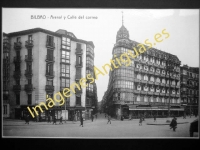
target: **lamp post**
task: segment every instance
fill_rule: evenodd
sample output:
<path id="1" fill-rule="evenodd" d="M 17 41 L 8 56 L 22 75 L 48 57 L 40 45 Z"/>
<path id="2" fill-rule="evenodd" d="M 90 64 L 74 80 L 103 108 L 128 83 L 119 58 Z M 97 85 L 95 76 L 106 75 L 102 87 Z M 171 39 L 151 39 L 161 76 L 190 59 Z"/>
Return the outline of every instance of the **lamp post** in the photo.
<path id="1" fill-rule="evenodd" d="M 171 78 L 171 74 L 174 74 L 175 69 L 175 65 L 171 62 L 169 61 L 169 57 L 166 62 L 166 68 L 165 66 L 166 72 L 165 79 L 168 71 L 169 72 L 169 82 L 170 80 Z M 170 82 L 169 83 L 169 94 L 168 109 L 168 117 L 170 117 L 170 104 L 171 90 L 171 86 Z"/>

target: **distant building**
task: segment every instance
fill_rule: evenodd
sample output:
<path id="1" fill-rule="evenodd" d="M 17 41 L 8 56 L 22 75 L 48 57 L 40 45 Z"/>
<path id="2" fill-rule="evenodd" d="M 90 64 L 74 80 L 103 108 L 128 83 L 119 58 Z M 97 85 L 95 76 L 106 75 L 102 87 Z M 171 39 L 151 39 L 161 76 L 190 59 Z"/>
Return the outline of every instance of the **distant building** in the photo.
<path id="1" fill-rule="evenodd" d="M 184 109 L 181 105 L 180 96 L 180 65 L 181 63 L 177 56 L 171 54 L 154 48 L 147 49 L 149 48 L 145 45 L 144 45 L 147 51 L 141 54 L 137 57 L 133 59 L 131 57 L 131 64 L 128 66 L 123 65 L 118 68 L 116 68 L 109 72 L 109 81 L 107 90 L 104 95 L 102 102 L 104 106 L 105 111 L 113 116 L 118 118 L 122 115 L 126 118 L 132 115 L 132 118 L 136 118 L 142 115 L 146 115 L 147 117 L 151 117 L 155 115 L 162 117 L 168 115 L 168 107 L 170 110 L 170 114 L 173 115 L 178 116 L 183 114 Z M 138 49 L 138 42 L 129 39 L 129 32 L 122 23 L 122 25 L 116 36 L 116 43 L 113 48 L 112 52 L 113 56 L 113 59 L 119 58 L 123 53 L 127 53 L 129 49 L 134 55 L 135 53 L 134 48 Z M 174 64 L 174 71 L 173 73 L 166 70 L 166 64 Z M 120 64 L 116 61 L 115 61 L 118 66 Z"/>
<path id="2" fill-rule="evenodd" d="M 7 34 L 3 34 L 4 39 L 3 43 L 4 45 L 3 49 L 4 55 L 4 71 L 3 69 L 4 77 L 3 83 L 4 91 L 4 110 L 6 115 L 12 118 L 24 118 L 24 115 L 28 113 L 27 107 L 34 107 L 42 102 L 47 104 L 46 99 L 50 97 L 52 98 L 58 92 L 62 92 L 63 88 L 68 88 L 75 90 L 75 94 L 71 91 L 72 95 L 68 98 L 65 98 L 66 103 L 62 106 L 60 102 L 56 102 L 55 106 L 47 110 L 42 105 L 43 113 L 38 109 L 39 116 L 42 120 L 46 119 L 48 115 L 56 116 L 58 119 L 62 115 L 64 120 L 66 115 L 66 120 L 71 120 L 73 115 L 75 114 L 79 117 L 86 110 L 89 114 L 92 107 L 91 103 L 95 100 L 89 96 L 95 96 L 93 87 L 94 81 L 91 85 L 87 79 L 88 87 L 78 90 L 77 85 L 69 86 L 74 83 L 78 83 L 81 78 L 86 78 L 87 80 L 86 74 L 91 74 L 93 77 L 94 55 L 94 46 L 93 42 L 78 39 L 73 33 L 61 29 L 55 32 L 39 28 L 33 28 L 35 29 L 26 30 Z M 67 110 L 65 114 L 65 109 Z"/>
<path id="3" fill-rule="evenodd" d="M 198 114 L 199 96 L 199 67 L 190 67 L 186 65 L 182 65 L 184 66 L 181 66 L 181 103 L 185 108 L 185 110 L 186 114 L 190 115 L 191 114 Z"/>

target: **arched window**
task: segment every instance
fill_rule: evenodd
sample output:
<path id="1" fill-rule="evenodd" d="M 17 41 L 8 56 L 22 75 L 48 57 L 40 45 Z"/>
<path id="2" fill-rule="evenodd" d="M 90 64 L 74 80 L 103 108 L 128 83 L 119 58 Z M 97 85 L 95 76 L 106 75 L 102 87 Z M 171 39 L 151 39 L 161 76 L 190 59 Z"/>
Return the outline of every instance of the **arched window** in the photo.
<path id="1" fill-rule="evenodd" d="M 162 82 L 163 83 L 165 84 L 165 79 L 163 77 Z"/>
<path id="2" fill-rule="evenodd" d="M 162 92 L 163 93 L 165 93 L 165 89 L 163 87 Z"/>
<path id="3" fill-rule="evenodd" d="M 160 79 L 159 76 L 156 80 L 156 82 L 160 83 Z"/>
<path id="4" fill-rule="evenodd" d="M 154 77 L 152 75 L 150 78 L 150 81 L 154 82 Z"/>
<path id="5" fill-rule="evenodd" d="M 165 70 L 162 70 L 162 74 L 165 74 Z"/>
<path id="6" fill-rule="evenodd" d="M 146 95 L 144 98 L 144 102 L 148 102 L 148 97 Z"/>
<path id="7" fill-rule="evenodd" d="M 140 79 L 141 81 L 141 75 L 139 74 L 137 74 L 137 79 Z"/>
<path id="8" fill-rule="evenodd" d="M 148 91 L 148 88 L 146 84 L 144 87 L 144 91 Z"/>
<path id="9" fill-rule="evenodd" d="M 148 81 L 148 76 L 146 75 L 144 75 L 144 80 Z"/>
<path id="10" fill-rule="evenodd" d="M 141 85 L 138 85 L 137 88 L 137 90 L 141 90 Z"/>
<path id="11" fill-rule="evenodd" d="M 140 100 L 140 96 L 138 94 L 137 99 L 138 103 Z"/>

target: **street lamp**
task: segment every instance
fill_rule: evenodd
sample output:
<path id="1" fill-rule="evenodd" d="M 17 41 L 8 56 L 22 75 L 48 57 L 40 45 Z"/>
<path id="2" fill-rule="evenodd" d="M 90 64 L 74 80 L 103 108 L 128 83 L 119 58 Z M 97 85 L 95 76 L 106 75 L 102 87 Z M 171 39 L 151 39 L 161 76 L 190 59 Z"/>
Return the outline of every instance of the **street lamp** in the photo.
<path id="1" fill-rule="evenodd" d="M 168 57 L 168 60 L 166 62 L 166 68 L 165 66 L 166 71 L 165 80 L 166 78 L 167 72 L 169 72 L 169 81 L 170 81 L 171 78 L 171 74 L 174 74 L 175 68 L 175 66 L 172 62 L 171 64 Z M 170 104 L 171 90 L 171 86 L 170 82 L 169 83 L 169 94 L 168 109 L 168 117 L 170 117 Z"/>

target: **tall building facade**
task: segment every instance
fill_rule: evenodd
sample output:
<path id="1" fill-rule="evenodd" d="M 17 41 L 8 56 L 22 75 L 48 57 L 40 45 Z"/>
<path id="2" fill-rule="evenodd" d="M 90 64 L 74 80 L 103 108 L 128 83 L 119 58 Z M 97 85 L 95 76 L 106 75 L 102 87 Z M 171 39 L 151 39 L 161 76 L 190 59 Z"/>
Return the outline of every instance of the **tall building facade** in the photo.
<path id="1" fill-rule="evenodd" d="M 198 114 L 199 96 L 199 68 L 197 67 L 190 67 L 186 65 L 182 65 L 184 66 L 181 66 L 181 104 L 185 107 L 185 111 L 186 115 L 194 114 Z"/>
<path id="2" fill-rule="evenodd" d="M 147 117 L 151 117 L 155 115 L 162 117 L 167 116 L 169 111 L 171 115 L 175 115 L 177 116 L 183 114 L 184 109 L 181 105 L 180 96 L 180 66 L 181 62 L 176 56 L 160 50 L 153 48 L 148 49 L 146 45 L 143 46 L 148 50 L 138 55 L 135 59 L 128 57 L 132 60 L 129 66 L 123 65 L 109 72 L 109 81 L 107 90 L 103 98 L 103 103 L 105 111 L 113 116 L 120 118 L 120 116 L 136 118 L 142 114 Z M 129 49 L 133 55 L 137 53 L 133 50 L 134 48 L 138 49 L 138 45 L 142 44 L 129 39 L 129 32 L 123 24 L 117 33 L 116 39 L 116 43 L 113 48 L 112 55 L 113 53 L 113 59 L 119 58 L 124 53 L 130 56 L 128 53 Z M 172 63 L 174 67 L 173 72 L 167 70 L 167 65 L 171 65 Z"/>
<path id="3" fill-rule="evenodd" d="M 55 106 L 47 110 L 45 107 L 41 106 L 43 113 L 38 107 L 38 111 L 40 120 L 46 120 L 48 115 L 55 116 L 59 119 L 62 115 L 67 120 L 72 120 L 75 115 L 77 120 L 82 114 L 89 116 L 92 107 L 88 101 L 87 92 L 94 82 L 86 88 L 77 89 L 81 78 L 87 78 L 87 73 L 92 73 L 88 71 L 87 67 L 88 65 L 94 66 L 94 61 L 87 62 L 89 49 L 94 54 L 94 43 L 79 39 L 72 33 L 65 30 L 59 30 L 55 32 L 39 28 L 36 28 L 27 30 L 6 34 L 3 35 L 9 39 L 10 50 L 9 57 L 9 74 L 6 76 L 9 80 L 9 84 L 5 83 L 4 86 L 8 85 L 8 89 L 10 112 L 10 118 L 19 118 L 23 119 L 28 112 L 27 107 L 34 107 L 42 102 L 47 103 L 46 99 L 53 98 L 56 93 L 62 92 L 64 88 L 71 88 L 71 96 L 63 99 L 65 99 L 64 105 L 61 105 L 61 102 L 55 102 Z M 94 55 L 90 55 L 91 59 L 94 60 Z M 93 90 L 91 90 L 92 95 L 94 95 Z M 6 39 L 3 43 L 7 43 Z M 93 99 L 89 100 L 93 102 Z"/>

